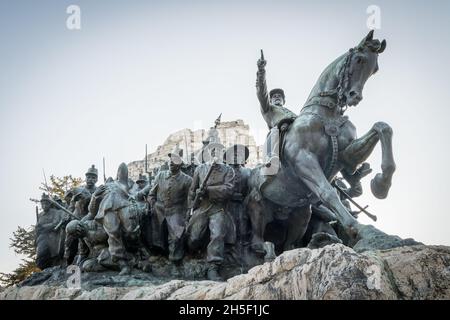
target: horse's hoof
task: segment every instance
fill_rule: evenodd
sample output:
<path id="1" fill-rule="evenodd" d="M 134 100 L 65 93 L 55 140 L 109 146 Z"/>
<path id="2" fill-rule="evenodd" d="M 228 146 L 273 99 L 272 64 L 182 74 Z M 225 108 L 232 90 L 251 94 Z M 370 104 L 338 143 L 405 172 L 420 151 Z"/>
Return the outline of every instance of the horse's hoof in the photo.
<path id="1" fill-rule="evenodd" d="M 371 189 L 372 193 L 376 198 L 381 199 L 385 199 L 388 195 L 389 190 L 391 186 L 391 182 L 389 181 L 384 181 L 382 173 L 378 173 L 371 181 Z"/>
<path id="2" fill-rule="evenodd" d="M 266 253 L 265 247 L 263 242 L 255 242 L 250 245 L 251 250 L 258 254 L 265 255 Z"/>
<path id="3" fill-rule="evenodd" d="M 274 244 L 271 242 L 265 242 L 264 245 L 264 249 L 265 253 L 264 260 L 266 262 L 270 262 L 276 259 L 275 247 Z"/>

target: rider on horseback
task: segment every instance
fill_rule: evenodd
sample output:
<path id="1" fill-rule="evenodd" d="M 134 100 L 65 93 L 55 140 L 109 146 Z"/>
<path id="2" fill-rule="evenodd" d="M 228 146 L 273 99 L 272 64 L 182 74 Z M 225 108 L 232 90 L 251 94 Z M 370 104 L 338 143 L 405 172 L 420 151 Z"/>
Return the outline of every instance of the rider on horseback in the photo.
<path id="1" fill-rule="evenodd" d="M 277 166 L 277 162 L 274 158 L 278 159 L 280 143 L 278 142 L 283 140 L 284 134 L 287 130 L 289 126 L 295 119 L 298 116 L 288 109 L 284 107 L 285 101 L 285 95 L 283 90 L 278 88 L 274 89 L 267 93 L 266 75 L 265 67 L 267 62 L 264 58 L 263 52 L 261 49 L 261 57 L 257 63 L 258 68 L 256 85 L 257 91 L 257 95 L 260 105 L 262 115 L 270 130 L 266 142 L 265 148 L 267 156 L 266 161 L 268 166 L 270 162 L 274 170 Z M 266 174 L 270 175 L 269 170 Z"/>
<path id="2" fill-rule="evenodd" d="M 267 93 L 266 75 L 265 67 L 267 63 L 261 49 L 261 58 L 258 60 L 257 65 L 258 66 L 256 87 L 257 89 L 257 96 L 259 100 L 263 117 L 268 126 L 271 130 L 276 127 L 282 131 L 284 131 L 292 121 L 296 118 L 296 114 L 284 107 L 285 101 L 285 95 L 283 90 L 278 88 L 274 89 Z"/>

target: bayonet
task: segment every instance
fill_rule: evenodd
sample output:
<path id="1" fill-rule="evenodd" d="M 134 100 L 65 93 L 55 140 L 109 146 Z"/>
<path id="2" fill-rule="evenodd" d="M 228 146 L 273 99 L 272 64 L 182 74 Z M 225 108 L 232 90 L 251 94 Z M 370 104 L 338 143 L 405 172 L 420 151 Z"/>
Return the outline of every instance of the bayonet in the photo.
<path id="1" fill-rule="evenodd" d="M 104 183 L 106 183 L 106 182 L 107 178 L 106 180 L 105 165 L 105 157 L 103 157 L 103 173 Z"/>
<path id="2" fill-rule="evenodd" d="M 217 127 L 221 122 L 221 117 L 222 113 L 220 113 L 220 114 L 216 120 L 215 119 L 215 124 L 214 128 L 216 129 Z"/>
<path id="3" fill-rule="evenodd" d="M 77 220 L 80 220 L 77 216 L 73 215 L 73 213 L 68 210 L 57 202 L 55 201 L 49 196 L 48 200 L 54 205 L 58 208 L 62 210 L 66 213 L 70 215 L 72 217 Z M 44 180 L 44 184 L 45 188 L 49 194 L 49 195 L 52 194 L 48 185 L 47 182 L 44 169 L 43 168 Z M 35 201 L 35 199 L 31 199 L 29 200 Z"/>
<path id="4" fill-rule="evenodd" d="M 44 186 L 46 190 L 49 194 L 50 195 L 54 194 L 51 192 L 47 182 L 46 176 L 44 168 L 42 168 L 43 175 L 44 179 Z"/>

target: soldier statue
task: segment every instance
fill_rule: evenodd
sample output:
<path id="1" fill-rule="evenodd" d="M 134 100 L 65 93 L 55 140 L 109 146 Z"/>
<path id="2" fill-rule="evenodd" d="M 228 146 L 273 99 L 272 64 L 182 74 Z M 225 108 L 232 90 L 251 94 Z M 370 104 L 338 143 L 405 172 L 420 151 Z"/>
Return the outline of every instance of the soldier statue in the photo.
<path id="1" fill-rule="evenodd" d="M 288 109 L 284 107 L 285 101 L 285 95 L 283 90 L 278 88 L 274 89 L 267 93 L 266 74 L 265 67 L 267 63 L 261 49 L 261 58 L 258 60 L 257 65 L 258 66 L 256 87 L 257 89 L 257 96 L 260 103 L 261 112 L 265 121 L 270 129 L 277 128 L 281 131 L 285 131 L 290 123 L 298 116 Z"/>
<path id="2" fill-rule="evenodd" d="M 114 265 L 111 260 L 108 248 L 108 235 L 101 224 L 94 220 L 87 220 L 83 221 L 73 220 L 66 225 L 66 232 L 67 236 L 73 239 L 77 239 L 81 242 L 85 243 L 88 250 L 84 253 L 85 258 L 78 263 L 82 271 L 89 272 L 97 272 L 106 270 L 109 266 L 111 269 Z"/>
<path id="3" fill-rule="evenodd" d="M 96 192 L 96 184 L 98 180 L 98 171 L 93 164 L 85 174 L 85 180 L 86 184 L 83 186 L 76 187 L 66 193 L 65 197 L 70 199 L 69 211 L 71 211 L 76 218 L 82 219 L 89 213 L 89 207 L 92 195 Z M 73 262 L 78 265 L 85 259 L 86 259 L 89 251 L 87 244 L 82 239 L 72 236 L 72 234 L 66 233 L 66 237 L 64 247 L 64 265 Z"/>
<path id="4" fill-rule="evenodd" d="M 190 163 L 186 164 L 183 165 L 181 169 L 182 171 L 183 172 L 191 177 L 193 177 L 193 175 L 197 166 L 197 164 L 198 160 L 195 157 L 195 153 L 192 152 L 190 156 Z"/>
<path id="5" fill-rule="evenodd" d="M 236 239 L 234 222 L 226 211 L 227 203 L 233 193 L 233 186 L 234 172 L 232 168 L 222 162 L 224 151 L 223 145 L 216 143 L 210 143 L 202 152 L 203 163 L 196 168 L 191 186 L 189 192 L 189 207 L 193 213 L 187 227 L 187 240 L 188 246 L 191 251 L 196 251 L 201 249 L 205 245 L 204 240 L 209 232 L 209 240 L 206 248 L 208 267 L 208 279 L 220 282 L 221 278 L 219 272 L 225 257 L 225 245 L 228 244 L 234 245 Z"/>
<path id="6" fill-rule="evenodd" d="M 72 209 L 71 206 L 73 195 L 73 189 L 68 189 L 64 194 L 64 207 L 65 207 L 71 211 L 73 211 L 73 207 Z"/>
<path id="7" fill-rule="evenodd" d="M 47 194 L 42 194 L 40 202 L 43 211 L 38 215 L 38 219 L 36 227 L 36 256 L 37 254 L 36 262 L 38 267 L 42 270 L 46 268 L 58 265 L 61 263 L 63 256 L 65 234 L 63 225 L 67 218 L 66 213 L 63 211 L 54 207 L 50 198 Z"/>
<path id="8" fill-rule="evenodd" d="M 153 213 L 152 218 L 153 245 L 166 251 L 166 242 L 168 248 L 169 256 L 169 260 L 174 263 L 174 274 L 178 275 L 178 267 L 184 255 L 184 237 L 187 215 L 187 201 L 189 189 L 191 185 L 192 178 L 181 171 L 183 161 L 179 150 L 175 150 L 167 155 L 170 157 L 169 166 L 169 170 L 162 171 L 156 176 L 154 184 L 149 193 L 148 200 L 152 208 Z"/>
<path id="9" fill-rule="evenodd" d="M 85 175 L 86 179 L 86 184 L 84 188 L 90 192 L 92 196 L 96 189 L 96 184 L 98 180 L 98 171 L 93 164 L 87 171 Z"/>
<path id="10" fill-rule="evenodd" d="M 140 240 L 139 209 L 132 191 L 134 183 L 128 176 L 128 166 L 123 162 L 118 168 L 116 180 L 101 186 L 94 192 L 89 208 L 89 213 L 82 221 L 92 220 L 95 216 L 95 220 L 102 224 L 108 236 L 108 246 L 112 261 L 119 266 L 121 275 L 128 274 L 131 272 L 133 255 L 130 251 L 137 251 L 143 248 Z"/>
<path id="11" fill-rule="evenodd" d="M 233 168 L 235 176 L 233 182 L 233 193 L 227 205 L 227 210 L 232 217 L 236 227 L 236 234 L 238 243 L 242 244 L 249 241 L 250 224 L 249 219 L 246 213 L 246 209 L 244 204 L 244 200 L 248 192 L 248 181 L 251 170 L 245 167 L 245 164 L 249 156 L 249 149 L 243 145 L 236 144 L 228 148 L 225 154 L 225 162 Z"/>
<path id="12" fill-rule="evenodd" d="M 139 174 L 139 176 L 131 192 L 137 195 L 137 194 L 143 190 L 149 190 L 150 186 L 149 181 L 147 178 L 147 176 L 143 174 Z M 146 213 L 148 210 L 148 205 L 146 200 L 145 197 L 136 197 L 136 200 L 141 211 Z"/>
<path id="13" fill-rule="evenodd" d="M 137 180 L 136 181 L 137 191 L 139 191 L 143 189 L 149 184 L 148 181 L 147 176 L 143 174 L 139 174 L 139 176 Z"/>

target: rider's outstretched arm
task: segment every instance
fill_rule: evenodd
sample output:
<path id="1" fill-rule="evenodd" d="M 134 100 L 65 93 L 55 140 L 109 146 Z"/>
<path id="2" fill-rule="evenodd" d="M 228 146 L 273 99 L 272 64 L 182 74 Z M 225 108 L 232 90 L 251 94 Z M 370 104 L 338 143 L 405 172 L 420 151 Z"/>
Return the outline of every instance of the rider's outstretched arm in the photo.
<path id="1" fill-rule="evenodd" d="M 270 109 L 269 99 L 268 95 L 265 72 L 266 73 L 265 69 L 266 61 L 262 56 L 261 59 L 258 60 L 257 65 L 258 66 L 257 77 L 256 85 L 257 91 L 257 96 L 260 103 L 261 111 L 263 114 L 268 112 Z"/>

